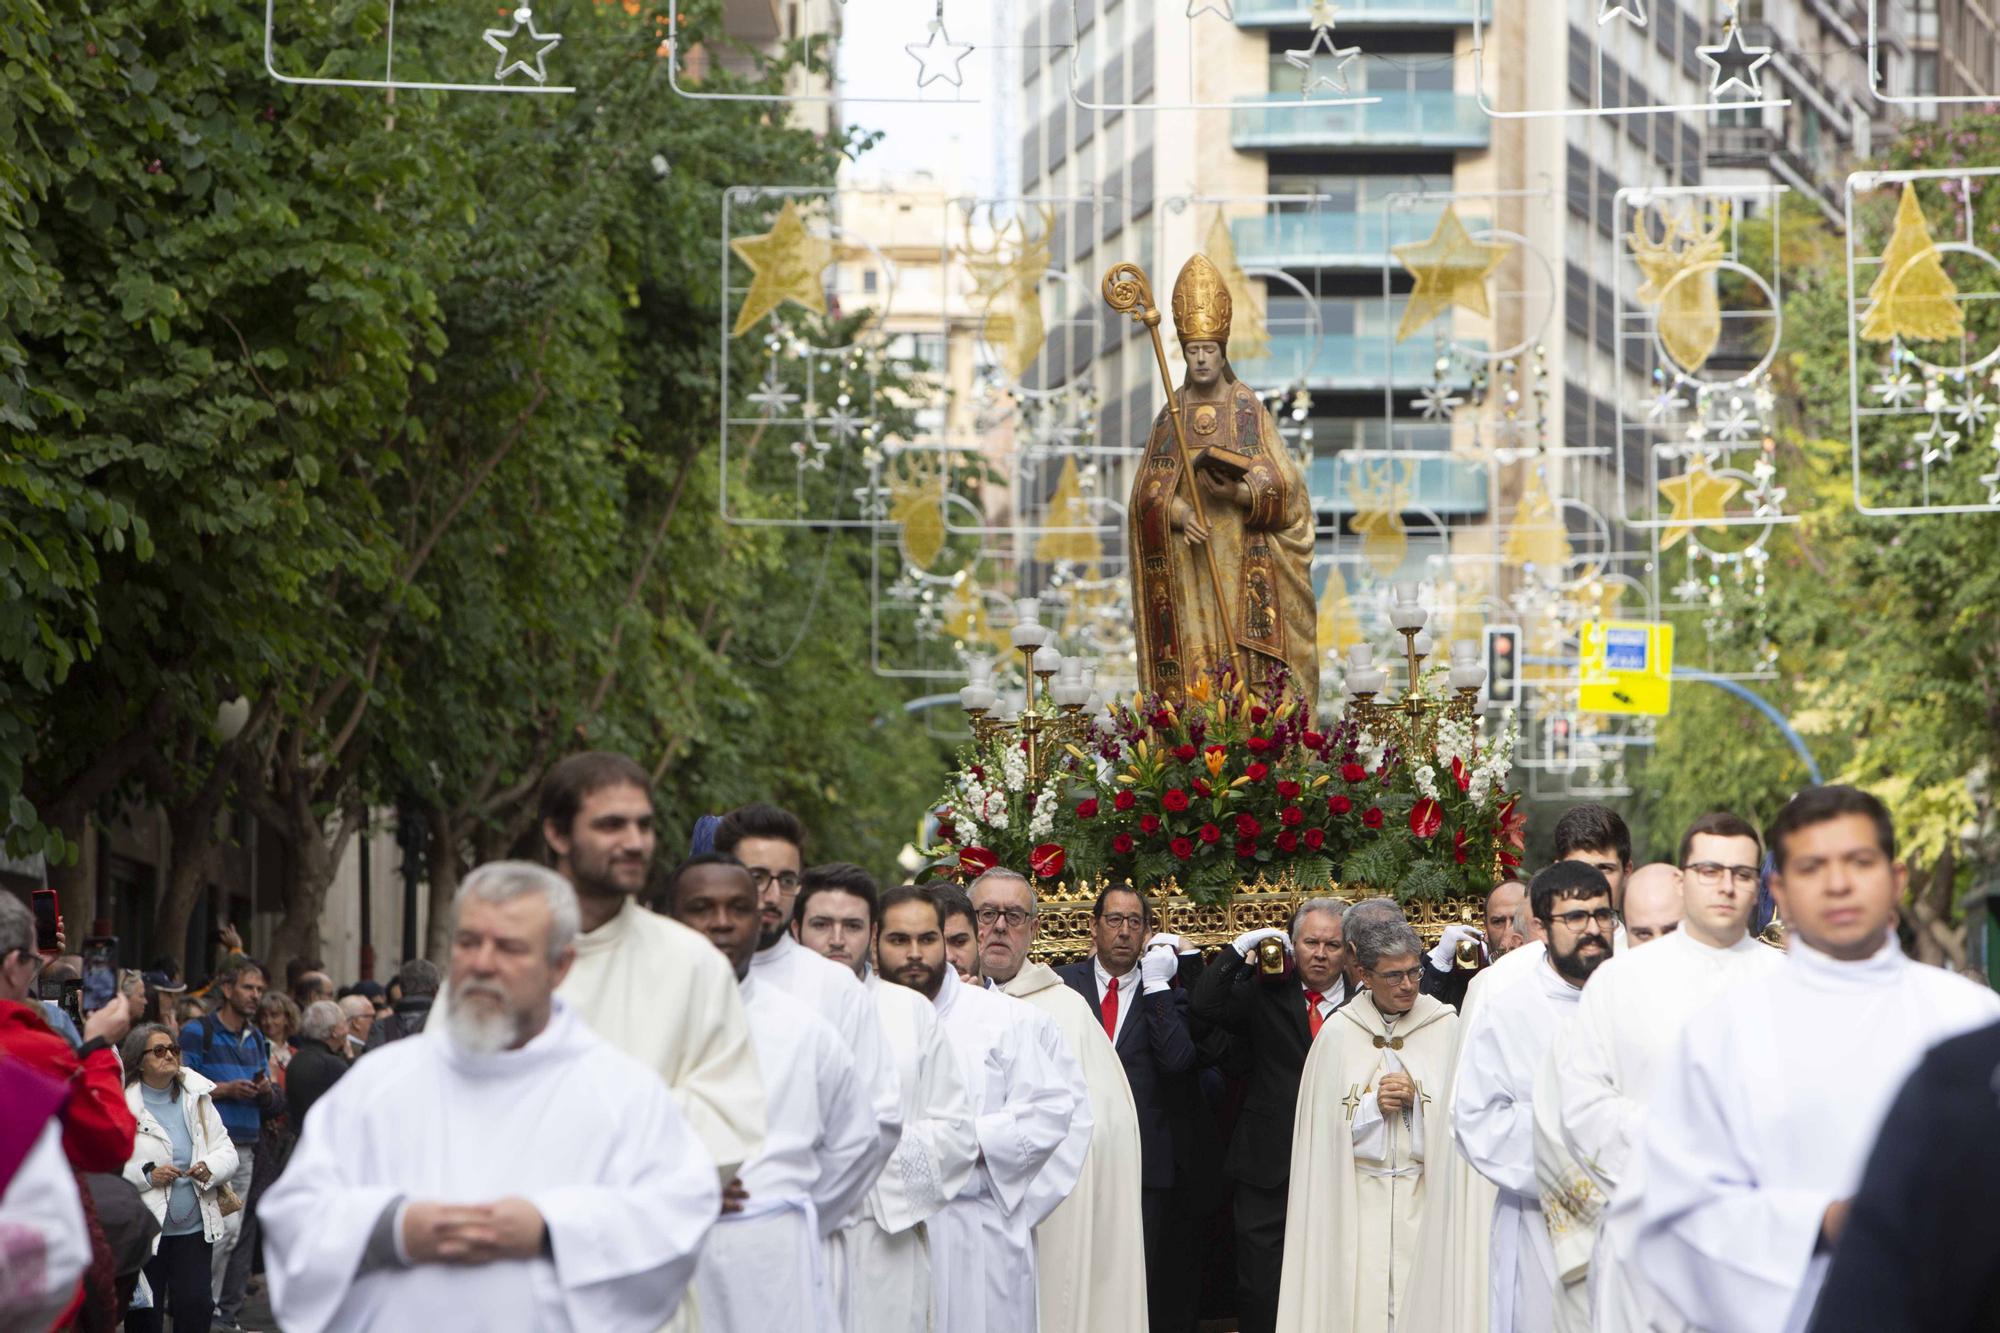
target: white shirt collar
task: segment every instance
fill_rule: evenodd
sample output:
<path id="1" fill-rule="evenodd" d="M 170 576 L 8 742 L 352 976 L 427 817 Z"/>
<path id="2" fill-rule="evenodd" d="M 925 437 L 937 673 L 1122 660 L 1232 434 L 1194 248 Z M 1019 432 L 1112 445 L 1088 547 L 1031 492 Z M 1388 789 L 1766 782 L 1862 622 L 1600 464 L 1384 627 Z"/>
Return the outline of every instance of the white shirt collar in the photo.
<path id="1" fill-rule="evenodd" d="M 1122 996 L 1136 992 L 1139 988 L 1140 968 L 1135 965 L 1129 972 L 1116 978 L 1118 985 L 1118 993 Z M 1099 994 L 1105 991 L 1112 976 L 1105 968 L 1100 958 L 1093 956 L 1092 963 Z"/>

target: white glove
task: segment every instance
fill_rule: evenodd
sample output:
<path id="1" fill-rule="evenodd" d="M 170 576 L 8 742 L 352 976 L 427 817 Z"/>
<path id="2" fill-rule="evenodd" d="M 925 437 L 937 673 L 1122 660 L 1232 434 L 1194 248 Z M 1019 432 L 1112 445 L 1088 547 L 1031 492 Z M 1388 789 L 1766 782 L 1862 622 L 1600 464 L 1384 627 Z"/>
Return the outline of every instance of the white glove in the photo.
<path id="1" fill-rule="evenodd" d="M 1179 956 L 1173 948 L 1157 943 L 1148 949 L 1140 960 L 1142 992 L 1148 994 L 1166 990 L 1179 971 Z"/>
<path id="2" fill-rule="evenodd" d="M 1172 933 L 1163 932 L 1155 934 L 1148 942 L 1145 949 L 1149 950 L 1163 946 L 1171 946 L 1176 953 L 1185 953 L 1194 952 L 1194 947 L 1183 937 Z"/>
<path id="3" fill-rule="evenodd" d="M 1457 944 L 1469 938 L 1484 944 L 1483 934 L 1475 928 L 1462 924 L 1451 924 L 1446 927 L 1438 944 L 1428 953 L 1429 961 L 1436 970 L 1443 972 L 1451 971 L 1454 967 Z"/>
<path id="4" fill-rule="evenodd" d="M 1233 946 L 1242 958 L 1248 961 L 1261 942 L 1267 939 L 1276 938 L 1282 940 L 1287 958 L 1292 954 L 1292 947 L 1287 932 L 1281 929 L 1268 927 L 1247 932 L 1237 937 L 1233 942 Z"/>

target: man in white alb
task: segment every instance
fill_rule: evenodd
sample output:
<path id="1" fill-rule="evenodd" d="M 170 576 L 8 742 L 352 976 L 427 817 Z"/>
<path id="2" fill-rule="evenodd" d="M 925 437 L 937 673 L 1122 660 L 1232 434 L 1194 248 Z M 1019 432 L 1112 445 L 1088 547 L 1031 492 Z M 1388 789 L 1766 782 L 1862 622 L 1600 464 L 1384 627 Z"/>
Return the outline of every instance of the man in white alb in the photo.
<path id="1" fill-rule="evenodd" d="M 287 1330 L 502 1328 L 650 1333 L 678 1307 L 720 1200 L 709 1156 L 657 1075 L 596 1037 L 554 992 L 572 963 L 579 908 L 567 882 L 542 866 L 501 861 L 468 874 L 456 895 L 447 1009 L 417 1037 L 388 1045 L 355 1066 L 316 1105 L 283 1175 L 259 1200 L 274 1314 Z"/>
<path id="2" fill-rule="evenodd" d="M 1076 1066 L 1052 1057 L 1043 1030 L 1051 1021 L 1020 1001 L 963 981 L 946 960 L 941 912 L 929 890 L 906 884 L 882 894 L 877 953 L 882 979 L 910 987 L 933 1002 L 968 1089 L 980 1151 L 978 1170 L 928 1224 L 935 1288 L 935 1328 L 953 1333 L 1034 1333 L 1038 1324 L 1033 1230 L 1076 1182 L 1081 1160 L 1059 1158 L 1077 1118 L 1089 1123 L 1090 1107 Z"/>
<path id="3" fill-rule="evenodd" d="M 1645 1192 L 1633 1259 L 1645 1278 L 1687 1321 L 1712 1333 L 1799 1333 L 1806 1325 L 1870 1148 L 1890 1101 L 1929 1046 L 2000 1018 L 2000 998 L 1984 986 L 1906 958 L 1893 933 L 1908 871 L 1896 858 L 1893 822 L 1879 799 L 1851 786 L 1825 786 L 1800 791 L 1775 818 L 1767 839 L 1776 866 L 1770 888 L 1789 936 L 1783 967 L 1744 980 L 1690 1018 L 1671 1057 L 1659 1067 L 1644 1129 Z"/>
<path id="4" fill-rule="evenodd" d="M 1546 949 L 1532 972 L 1468 1001 L 1453 1107 L 1454 1135 L 1469 1163 L 1498 1189 L 1489 1248 L 1488 1328 L 1494 1333 L 1544 1333 L 1553 1326 L 1557 1277 L 1554 1252 L 1542 1207 L 1535 1159 L 1533 1087 L 1558 1031 L 1572 1018 L 1585 981 L 1610 954 L 1615 918 L 1608 881 L 1591 865 L 1577 860 L 1558 862 L 1536 875 L 1530 886 L 1531 909 L 1545 931 Z M 1495 967 L 1529 952 L 1526 946 Z"/>
<path id="5" fill-rule="evenodd" d="M 793 930 L 800 944 L 863 979 L 897 1072 L 902 1096 L 902 1134 L 888 1164 L 878 1175 L 858 1219 L 835 1236 L 842 1325 L 852 1333 L 931 1333 L 933 1284 L 927 1220 L 967 1185 L 977 1164 L 979 1148 L 964 1079 L 930 1000 L 906 986 L 888 983 L 867 967 L 880 895 L 872 879 L 861 873 L 823 878 L 808 871 L 794 905 Z"/>
<path id="6" fill-rule="evenodd" d="M 838 1032 L 797 998 L 756 976 L 752 961 L 757 939 L 758 893 L 749 871 L 734 858 L 718 853 L 692 857 L 673 872 L 663 898 L 676 920 L 709 938 L 738 975 L 766 1098 L 764 1143 L 725 1192 L 742 1203 L 719 1221 L 701 1257 L 696 1280 L 702 1327 L 715 1333 L 822 1333 L 840 1328 L 834 1289 L 826 1264 L 826 1238 L 860 1205 L 879 1167 L 877 1120 L 851 1054 Z"/>
<path id="7" fill-rule="evenodd" d="M 1629 949 L 1598 970 L 1581 998 L 1577 1019 L 1558 1041 L 1553 1055 L 1560 1130 L 1573 1158 L 1609 1201 L 1590 1260 L 1593 1328 L 1601 1333 L 1643 1333 L 1680 1324 L 1630 1265 L 1645 1190 L 1637 1152 L 1654 1083 L 1689 1017 L 1739 980 L 1778 968 L 1784 955 L 1748 936 L 1747 925 L 1755 906 L 1763 845 L 1754 827 L 1732 813 L 1716 812 L 1697 818 L 1680 839 L 1682 924 L 1651 947 Z M 1647 867 L 1634 874 L 1627 907 L 1640 907 Z M 1641 929 L 1635 917 L 1627 926 L 1636 942 Z"/>

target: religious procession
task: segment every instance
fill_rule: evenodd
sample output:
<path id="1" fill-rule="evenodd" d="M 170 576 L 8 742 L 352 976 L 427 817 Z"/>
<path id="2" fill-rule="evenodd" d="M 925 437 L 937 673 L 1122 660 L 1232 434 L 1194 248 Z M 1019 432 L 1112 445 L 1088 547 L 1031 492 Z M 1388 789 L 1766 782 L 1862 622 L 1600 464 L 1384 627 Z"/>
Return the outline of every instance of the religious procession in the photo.
<path id="1" fill-rule="evenodd" d="M 465 10 L 209 0 L 72 9 L 0 4 L 0 1333 L 438 1333 L 2000 1333 L 2000 375 L 2000 0 L 634 0 Z"/>

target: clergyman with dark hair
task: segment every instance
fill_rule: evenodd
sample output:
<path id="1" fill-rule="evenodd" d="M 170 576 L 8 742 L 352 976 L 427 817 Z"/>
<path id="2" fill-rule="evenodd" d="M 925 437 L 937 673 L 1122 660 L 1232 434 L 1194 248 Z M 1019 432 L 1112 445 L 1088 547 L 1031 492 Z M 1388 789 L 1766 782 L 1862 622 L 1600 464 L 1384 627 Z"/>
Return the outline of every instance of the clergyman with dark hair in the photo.
<path id="1" fill-rule="evenodd" d="M 1800 1333 L 1808 1326 L 1830 1254 L 1841 1246 L 1853 1197 L 1877 1131 L 1928 1139 L 1938 1126 L 1884 1121 L 1899 1087 L 1930 1047 L 2000 1019 L 2000 999 L 1987 987 L 1904 956 L 1894 931 L 1907 878 L 1889 811 L 1874 795 L 1850 786 L 1820 786 L 1798 792 L 1774 820 L 1765 839 L 1776 866 L 1770 888 L 1788 932 L 1782 965 L 1743 981 L 1690 1017 L 1671 1058 L 1663 1064 L 1648 1107 L 1642 1146 L 1645 1189 L 1635 1260 L 1682 1319 L 1713 1333 Z M 1729 868 L 1733 893 L 1755 893 L 1735 870 L 1753 863 L 1740 836 L 1693 840 L 1689 864 Z M 1950 1154 L 1951 1143 L 1930 1138 L 1931 1151 Z"/>
<path id="2" fill-rule="evenodd" d="M 1534 1118 L 1538 1089 L 1552 1044 L 1574 1016 L 1586 981 L 1611 954 L 1615 920 L 1610 883 L 1600 871 L 1579 859 L 1557 862 L 1536 875 L 1528 885 L 1531 910 L 1544 929 L 1545 947 L 1530 971 L 1498 989 L 1485 985 L 1465 1022 L 1452 1110 L 1454 1138 L 1474 1169 L 1497 1188 L 1488 1273 L 1492 1327 L 1502 1329 L 1556 1328 L 1558 1306 L 1583 1299 L 1559 1269 L 1550 1216 L 1544 1208 L 1546 1166 L 1538 1168 Z M 1583 1262 L 1587 1265 L 1589 1236 L 1581 1236 Z"/>

